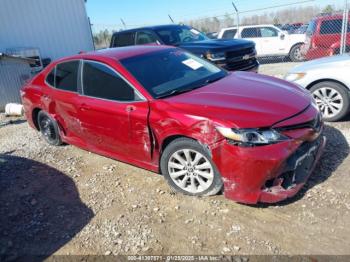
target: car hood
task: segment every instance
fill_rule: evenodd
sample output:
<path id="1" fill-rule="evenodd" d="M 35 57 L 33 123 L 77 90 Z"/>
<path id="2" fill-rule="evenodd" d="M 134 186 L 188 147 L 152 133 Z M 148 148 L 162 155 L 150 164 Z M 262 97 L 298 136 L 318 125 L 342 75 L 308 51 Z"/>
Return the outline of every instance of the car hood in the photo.
<path id="1" fill-rule="evenodd" d="M 210 119 L 223 125 L 235 128 L 252 128 L 271 127 L 276 123 L 296 115 L 309 106 L 311 102 L 311 98 L 308 92 L 301 88 L 295 85 L 279 79 L 246 72 L 235 72 L 218 81 L 201 88 L 175 96 L 164 99 L 168 104 L 169 110 L 182 110 L 184 114 Z"/>
<path id="2" fill-rule="evenodd" d="M 297 73 L 306 72 L 310 70 L 323 68 L 328 69 L 331 67 L 336 66 L 346 66 L 350 67 L 350 55 L 348 54 L 343 54 L 345 55 L 340 55 L 321 58 L 310 61 L 303 63 L 302 64 L 291 69 L 289 73 Z"/>
<path id="3" fill-rule="evenodd" d="M 207 40 L 199 41 L 194 42 L 182 43 L 178 46 L 185 49 L 204 49 L 213 50 L 224 51 L 232 49 L 237 50 L 237 48 L 250 48 L 255 46 L 254 42 L 245 40 L 241 40 L 217 39 L 211 39 Z"/>

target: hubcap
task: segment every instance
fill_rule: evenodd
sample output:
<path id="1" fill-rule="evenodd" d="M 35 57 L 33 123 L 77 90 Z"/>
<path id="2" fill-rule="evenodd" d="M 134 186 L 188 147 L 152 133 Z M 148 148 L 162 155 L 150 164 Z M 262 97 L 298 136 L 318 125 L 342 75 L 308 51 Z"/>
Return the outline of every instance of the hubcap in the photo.
<path id="1" fill-rule="evenodd" d="M 56 135 L 54 125 L 50 118 L 46 117 L 43 117 L 40 122 L 41 131 L 44 136 L 48 141 L 52 141 L 56 139 Z"/>
<path id="2" fill-rule="evenodd" d="M 343 102 L 343 98 L 340 93 L 336 90 L 330 87 L 321 87 L 323 88 L 318 89 L 313 92 L 313 96 L 320 110 L 325 118 L 331 118 L 337 115 L 342 110 L 344 101 Z"/>
<path id="3" fill-rule="evenodd" d="M 182 189 L 190 193 L 200 193 L 205 191 L 212 185 L 214 177 L 214 171 L 212 166 L 208 159 L 202 154 L 194 150 L 187 149 L 183 149 L 173 153 L 168 162 L 168 171 L 171 178 L 174 183 Z"/>
<path id="4" fill-rule="evenodd" d="M 304 58 L 301 52 L 301 49 L 299 48 L 297 48 L 294 53 L 294 55 L 295 59 L 299 61 L 303 59 Z"/>

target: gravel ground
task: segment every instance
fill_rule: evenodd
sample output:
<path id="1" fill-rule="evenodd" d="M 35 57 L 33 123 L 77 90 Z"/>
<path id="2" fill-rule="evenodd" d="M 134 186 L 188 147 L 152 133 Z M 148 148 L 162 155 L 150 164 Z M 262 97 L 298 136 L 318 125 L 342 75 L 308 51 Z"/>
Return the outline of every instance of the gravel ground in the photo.
<path id="1" fill-rule="evenodd" d="M 0 115 L 0 255 L 6 258 L 14 258 L 22 254 L 77 254 L 81 255 L 98 254 L 240 254 L 349 254 L 350 232 L 350 196 L 349 192 L 350 182 L 349 172 L 350 168 L 349 146 L 350 140 L 350 122 L 345 122 L 327 125 L 325 132 L 328 142 L 325 153 L 309 182 L 298 196 L 291 200 L 277 205 L 264 205 L 252 206 L 242 205 L 226 199 L 221 195 L 203 198 L 190 197 L 172 193 L 160 175 L 150 172 L 82 150 L 70 145 L 55 147 L 47 145 L 36 131 L 30 129 L 23 119 L 10 119 Z"/>

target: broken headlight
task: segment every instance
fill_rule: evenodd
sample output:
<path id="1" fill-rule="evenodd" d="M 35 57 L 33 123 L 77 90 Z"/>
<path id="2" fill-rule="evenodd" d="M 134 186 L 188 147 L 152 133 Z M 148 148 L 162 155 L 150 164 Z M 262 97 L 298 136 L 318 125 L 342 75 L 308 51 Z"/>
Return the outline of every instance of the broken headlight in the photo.
<path id="1" fill-rule="evenodd" d="M 260 130 L 258 129 L 234 129 L 222 127 L 217 127 L 218 132 L 229 140 L 235 144 L 239 145 L 248 146 L 261 145 L 265 145 L 277 143 L 283 141 L 288 140 L 288 138 L 277 131 L 273 129 Z"/>

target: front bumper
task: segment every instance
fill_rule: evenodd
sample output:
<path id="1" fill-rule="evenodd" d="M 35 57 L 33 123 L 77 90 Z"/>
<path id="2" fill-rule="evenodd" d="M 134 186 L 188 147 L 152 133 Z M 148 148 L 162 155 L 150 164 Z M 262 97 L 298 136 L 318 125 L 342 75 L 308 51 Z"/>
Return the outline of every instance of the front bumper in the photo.
<path id="1" fill-rule="evenodd" d="M 224 194 L 226 198 L 239 202 L 249 204 L 255 204 L 259 202 L 272 203 L 281 201 L 294 196 L 303 186 L 312 172 L 321 155 L 326 142 L 325 137 L 321 135 L 321 131 L 316 134 L 312 129 L 306 128 L 301 130 L 296 130 L 292 132 L 294 137 L 290 140 L 276 144 L 257 147 L 241 147 L 232 145 L 226 140 L 219 142 L 212 150 L 213 159 L 222 177 L 224 184 Z"/>

